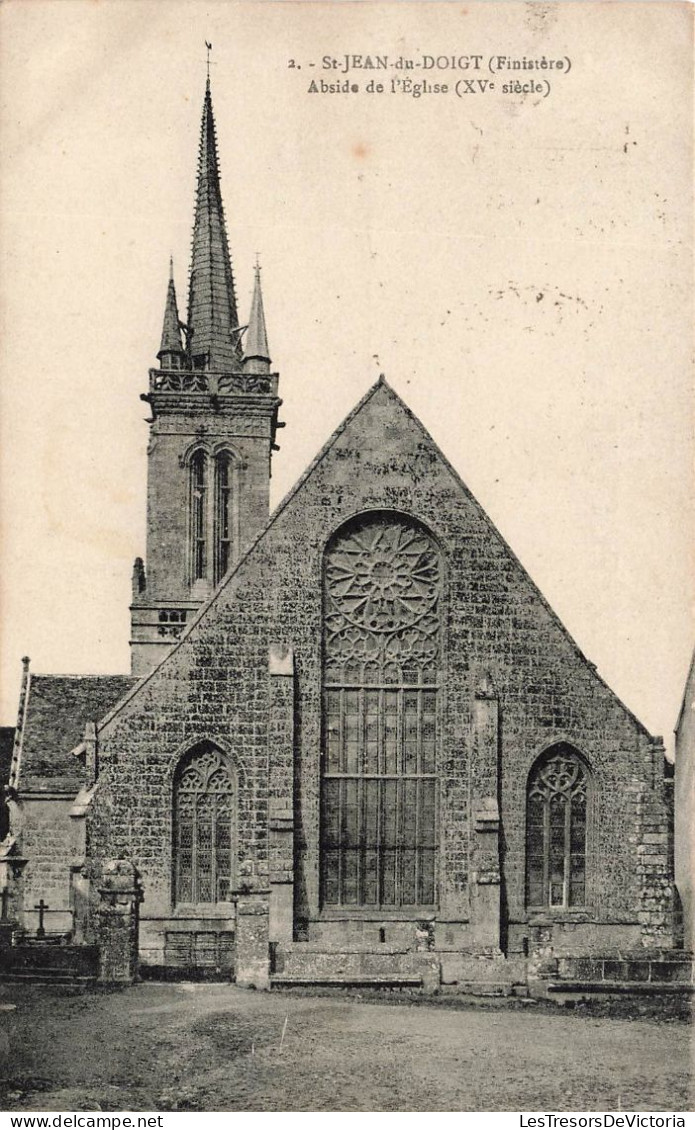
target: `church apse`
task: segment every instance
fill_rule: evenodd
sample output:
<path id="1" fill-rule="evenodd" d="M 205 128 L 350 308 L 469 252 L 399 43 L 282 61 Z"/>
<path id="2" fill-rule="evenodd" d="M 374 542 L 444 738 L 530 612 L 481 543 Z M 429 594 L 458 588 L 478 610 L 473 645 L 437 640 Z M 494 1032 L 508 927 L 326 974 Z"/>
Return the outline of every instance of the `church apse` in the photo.
<path id="1" fill-rule="evenodd" d="M 663 779 L 663 748 L 607 687 L 425 428 L 383 377 L 338 427 L 276 511 L 268 515 L 270 464 L 278 425 L 278 378 L 271 368 L 258 266 L 248 328 L 240 325 L 221 195 L 210 84 L 204 98 L 187 321 L 180 322 L 173 274 L 167 289 L 158 367 L 150 370 L 146 557 L 133 569 L 132 678 L 104 677 L 91 687 L 33 679 L 16 785 L 22 804 L 74 798 L 84 783 L 85 883 L 115 860 L 138 872 L 141 968 L 220 976 L 259 986 L 319 981 L 493 988 L 505 992 L 532 972 L 570 957 L 672 948 L 672 870 L 669 795 Z M 50 847 L 34 814 L 22 834 L 33 853 L 26 872 L 34 905 L 51 893 Z M 70 917 L 67 861 L 58 877 Z"/>

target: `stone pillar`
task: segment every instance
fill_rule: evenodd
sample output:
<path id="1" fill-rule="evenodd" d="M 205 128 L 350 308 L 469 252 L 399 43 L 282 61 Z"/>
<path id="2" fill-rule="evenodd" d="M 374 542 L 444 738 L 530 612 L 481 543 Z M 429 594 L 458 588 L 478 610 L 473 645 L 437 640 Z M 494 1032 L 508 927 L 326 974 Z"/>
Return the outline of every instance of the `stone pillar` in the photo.
<path id="1" fill-rule="evenodd" d="M 490 675 L 486 674 L 478 685 L 475 694 L 470 772 L 470 811 L 471 815 L 469 867 L 470 915 L 471 938 L 475 947 L 486 951 L 499 952 L 501 931 L 500 819 L 498 798 L 499 780 L 499 705 L 496 692 Z"/>
<path id="2" fill-rule="evenodd" d="M 69 814 L 71 823 L 72 858 L 70 872 L 70 903 L 73 913 L 73 924 L 72 941 L 78 944 L 91 943 L 93 939 L 91 916 L 91 902 L 89 868 L 86 857 L 86 816 L 94 794 L 94 787 L 90 788 L 83 786 L 78 793 Z"/>
<path id="3" fill-rule="evenodd" d="M 70 903 L 73 913 L 73 921 L 72 942 L 76 944 L 94 944 L 94 932 L 92 919 L 91 888 L 87 865 L 81 866 L 72 866 L 70 874 Z"/>
<path id="4" fill-rule="evenodd" d="M 99 981 L 107 984 L 132 983 L 138 976 L 138 945 L 139 905 L 142 899 L 142 895 L 137 868 L 127 860 L 111 860 L 104 867 L 98 888 L 99 900 L 95 914 L 95 940 L 99 948 Z"/>
<path id="5" fill-rule="evenodd" d="M 636 821 L 636 871 L 639 882 L 640 898 L 638 917 L 641 926 L 642 944 L 647 948 L 671 949 L 674 943 L 673 900 L 673 829 L 672 792 L 669 785 L 664 780 L 664 756 L 663 739 L 657 738 L 652 741 L 652 757 L 661 774 L 652 788 L 640 782 L 631 790 L 635 797 Z"/>
<path id="6" fill-rule="evenodd" d="M 22 898 L 21 877 L 28 860 L 20 855 L 15 837 L 10 832 L 0 846 L 0 945 L 11 945 L 18 926 L 19 916 L 22 906 Z M 11 794 L 14 790 L 6 789 Z"/>
<path id="7" fill-rule="evenodd" d="M 292 649 L 282 645 L 272 645 L 269 654 L 270 692 L 268 813 L 269 817 L 269 869 L 270 885 L 269 908 L 269 941 L 273 943 L 289 943 L 293 938 L 294 868 L 294 665 Z"/>
<path id="8" fill-rule="evenodd" d="M 236 930 L 236 983 L 243 987 L 254 987 L 258 989 L 268 989 L 270 984 L 269 943 L 269 904 L 267 892 L 254 892 L 239 896 L 237 907 Z"/>
<path id="9" fill-rule="evenodd" d="M 95 783 L 99 775 L 98 754 L 98 739 L 96 725 L 93 721 L 88 721 L 85 725 L 83 740 L 83 745 L 85 752 L 85 767 L 88 787 L 92 787 Z"/>

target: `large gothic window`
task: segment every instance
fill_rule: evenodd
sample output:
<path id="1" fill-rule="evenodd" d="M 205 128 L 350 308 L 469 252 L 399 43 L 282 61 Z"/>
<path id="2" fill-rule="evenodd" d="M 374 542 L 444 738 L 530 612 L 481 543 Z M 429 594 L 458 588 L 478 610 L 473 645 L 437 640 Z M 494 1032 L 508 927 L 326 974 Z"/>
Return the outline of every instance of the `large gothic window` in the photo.
<path id="1" fill-rule="evenodd" d="M 439 697 L 442 660 L 440 609 L 442 577 L 439 551 L 431 536 L 411 520 L 390 514 L 368 514 L 338 533 L 327 550 L 324 567 L 324 738 L 322 772 L 321 884 L 323 905 L 390 907 L 433 905 L 436 900 L 435 866 L 437 831 L 436 771 Z"/>
<path id="2" fill-rule="evenodd" d="M 174 883 L 175 903 L 218 903 L 229 899 L 233 881 L 234 825 L 234 783 L 232 775 L 220 751 L 210 743 L 202 743 L 184 758 L 178 768 L 174 783 Z"/>
<path id="3" fill-rule="evenodd" d="M 528 779 L 526 836 L 527 884 L 527 903 L 529 907 L 554 907 L 563 908 L 583 906 L 586 900 L 586 851 L 588 774 L 583 762 L 570 746 L 560 745 L 547 752 L 534 766 Z"/>

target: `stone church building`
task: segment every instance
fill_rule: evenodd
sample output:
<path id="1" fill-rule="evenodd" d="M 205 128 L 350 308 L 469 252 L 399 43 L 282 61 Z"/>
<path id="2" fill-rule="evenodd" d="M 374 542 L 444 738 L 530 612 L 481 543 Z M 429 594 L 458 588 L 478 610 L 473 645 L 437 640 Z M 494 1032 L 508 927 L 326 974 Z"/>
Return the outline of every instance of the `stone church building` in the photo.
<path id="1" fill-rule="evenodd" d="M 169 281 L 157 367 L 150 370 L 146 557 L 133 570 L 130 676 L 51 676 L 25 669 L 7 793 L 11 827 L 0 849 L 3 908 L 28 935 L 41 928 L 85 946 L 95 939 L 98 900 L 116 877 L 137 906 L 137 945 L 142 973 L 213 971 L 256 986 L 302 982 L 513 986 L 554 961 L 667 952 L 674 945 L 672 795 L 663 749 L 597 674 L 427 431 L 382 377 L 358 403 L 271 516 L 269 482 L 281 402 L 271 362 L 258 269 L 248 327 L 240 326 L 220 188 L 210 82 L 204 100 L 186 323 L 180 321 L 173 276 Z"/>

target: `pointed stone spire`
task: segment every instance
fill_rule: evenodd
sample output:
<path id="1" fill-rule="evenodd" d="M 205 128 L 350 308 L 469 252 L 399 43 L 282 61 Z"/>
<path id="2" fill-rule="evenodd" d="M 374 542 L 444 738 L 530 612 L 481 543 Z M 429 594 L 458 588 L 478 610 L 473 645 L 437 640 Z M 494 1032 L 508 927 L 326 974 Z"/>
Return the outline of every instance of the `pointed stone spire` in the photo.
<path id="1" fill-rule="evenodd" d="M 256 263 L 254 271 L 254 286 L 249 323 L 245 340 L 245 350 L 244 371 L 254 373 L 268 373 L 270 369 L 270 361 L 260 276 L 260 265 Z"/>
<path id="2" fill-rule="evenodd" d="M 173 272 L 173 259 L 170 258 L 170 269 L 160 349 L 157 355 L 161 368 L 165 369 L 174 368 L 181 368 L 185 359 L 185 352 L 182 347 L 180 326 Z"/>
<path id="3" fill-rule="evenodd" d="M 215 125 L 208 77 L 206 87 L 202 117 L 198 171 L 198 177 L 189 290 L 188 322 L 191 357 L 195 368 L 208 368 L 218 371 L 240 370 L 242 358 L 234 283 L 220 188 Z"/>

